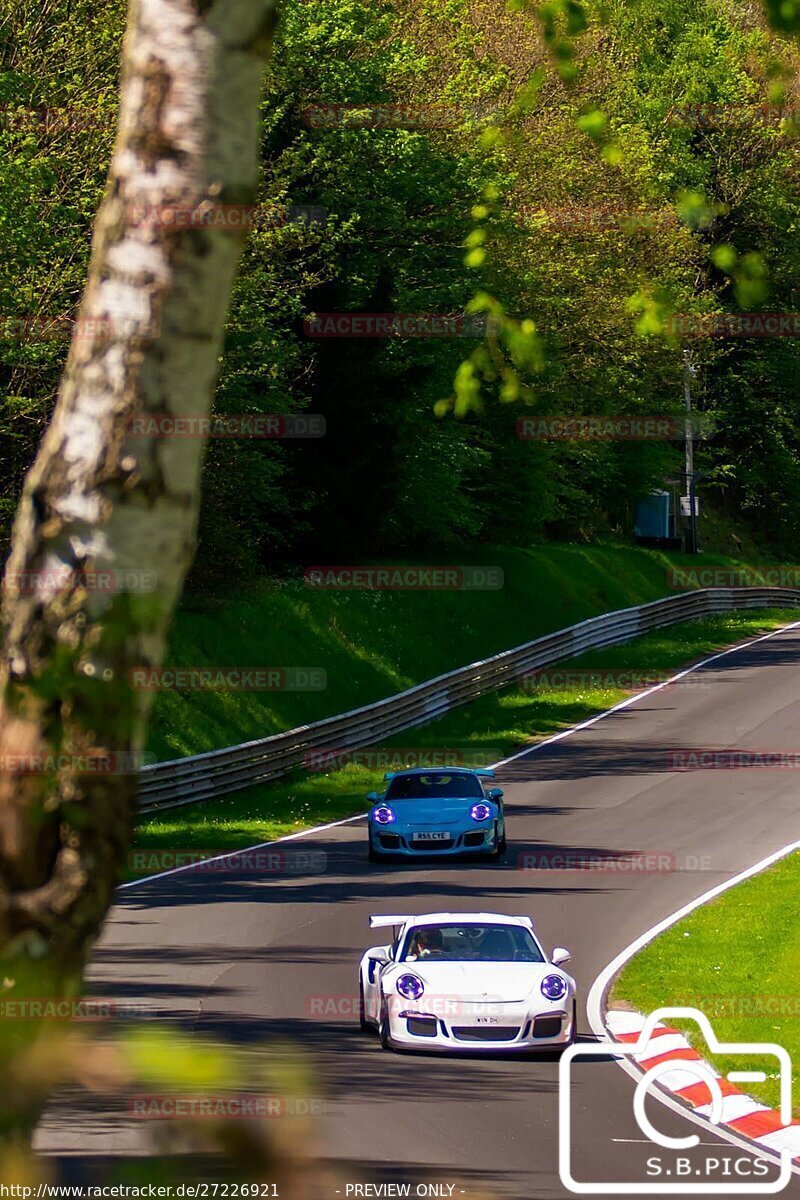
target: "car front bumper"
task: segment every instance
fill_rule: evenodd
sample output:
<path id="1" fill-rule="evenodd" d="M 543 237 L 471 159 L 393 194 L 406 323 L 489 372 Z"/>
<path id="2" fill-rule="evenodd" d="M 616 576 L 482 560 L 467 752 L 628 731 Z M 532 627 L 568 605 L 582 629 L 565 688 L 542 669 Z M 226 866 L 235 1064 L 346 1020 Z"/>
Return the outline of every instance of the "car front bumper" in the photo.
<path id="1" fill-rule="evenodd" d="M 436 1052 L 507 1053 L 555 1048 L 569 1044 L 573 1038 L 573 996 L 569 995 L 560 1001 L 542 1004 L 541 1008 L 532 1008 L 530 1003 L 494 1005 L 495 1015 L 486 1018 L 477 1013 L 464 1014 L 443 1012 L 438 1004 L 425 1004 L 424 998 L 417 1003 L 404 1001 L 389 1008 L 389 1035 L 392 1044 L 397 1047 Z"/>
<path id="2" fill-rule="evenodd" d="M 374 855 L 388 858 L 401 857 L 409 858 L 458 856 L 474 854 L 478 855 L 497 850 L 497 840 L 496 826 L 492 823 L 486 828 L 471 828 L 459 830 L 447 830 L 452 836 L 445 841 L 417 842 L 413 840 L 411 832 L 407 830 L 394 831 L 389 827 L 376 827 L 371 824 L 369 830 L 370 848 Z"/>

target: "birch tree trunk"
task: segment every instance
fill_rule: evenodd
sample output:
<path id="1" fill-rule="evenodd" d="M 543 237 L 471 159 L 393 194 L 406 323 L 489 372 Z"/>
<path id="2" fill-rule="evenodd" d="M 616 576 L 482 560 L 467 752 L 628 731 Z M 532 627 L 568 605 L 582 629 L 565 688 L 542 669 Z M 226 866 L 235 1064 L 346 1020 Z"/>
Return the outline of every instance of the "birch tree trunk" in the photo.
<path id="1" fill-rule="evenodd" d="M 0 997 L 69 995 L 79 989 L 86 956 L 109 906 L 130 838 L 135 800 L 135 775 L 120 768 L 119 757 L 142 750 L 149 708 L 148 693 L 130 690 L 129 670 L 161 662 L 169 622 L 194 550 L 203 444 L 201 437 L 139 437 L 131 423 L 136 416 L 204 416 L 209 412 L 230 295 L 243 238 L 242 222 L 229 215 L 255 203 L 259 174 L 259 106 L 263 69 L 272 31 L 274 0 L 132 0 L 123 52 L 120 120 L 107 189 L 96 222 L 89 274 L 54 415 L 25 486 L 3 588 L 4 653 L 0 669 Z M 0 1036 L 6 1062 L 15 1049 L 6 1029 Z"/>

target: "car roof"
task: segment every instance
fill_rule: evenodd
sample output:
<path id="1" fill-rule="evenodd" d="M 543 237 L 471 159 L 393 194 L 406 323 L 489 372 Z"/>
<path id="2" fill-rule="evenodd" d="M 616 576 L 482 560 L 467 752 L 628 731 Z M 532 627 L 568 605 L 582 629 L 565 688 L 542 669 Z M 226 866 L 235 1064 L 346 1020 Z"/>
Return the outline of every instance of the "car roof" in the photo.
<path id="1" fill-rule="evenodd" d="M 451 767 L 448 766 L 434 766 L 430 767 L 423 767 L 405 768 L 392 772 L 392 778 L 396 778 L 405 776 L 426 775 L 441 773 L 450 775 L 455 774 L 478 775 L 488 772 L 486 768 Z"/>

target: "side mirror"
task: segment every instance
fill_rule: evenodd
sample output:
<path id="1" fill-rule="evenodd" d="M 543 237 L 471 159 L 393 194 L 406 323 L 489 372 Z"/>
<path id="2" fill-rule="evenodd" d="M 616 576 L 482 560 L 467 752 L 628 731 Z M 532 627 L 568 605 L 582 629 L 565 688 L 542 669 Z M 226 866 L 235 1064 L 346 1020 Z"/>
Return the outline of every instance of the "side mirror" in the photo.
<path id="1" fill-rule="evenodd" d="M 380 795 L 376 792 L 372 791 L 366 797 L 366 801 L 373 805 L 377 804 L 380 800 Z"/>
<path id="2" fill-rule="evenodd" d="M 502 788 L 493 787 L 487 791 L 487 798 L 492 801 L 496 802 L 502 799 L 504 795 Z"/>
<path id="3" fill-rule="evenodd" d="M 571 961 L 571 955 L 570 951 L 562 947 L 556 947 L 553 951 L 551 958 L 552 965 L 557 966 L 561 966 Z"/>
<path id="4" fill-rule="evenodd" d="M 385 947 L 381 947 L 369 952 L 368 957 L 368 978 L 370 985 L 375 982 L 378 967 L 387 964 L 391 962 L 391 956 Z"/>

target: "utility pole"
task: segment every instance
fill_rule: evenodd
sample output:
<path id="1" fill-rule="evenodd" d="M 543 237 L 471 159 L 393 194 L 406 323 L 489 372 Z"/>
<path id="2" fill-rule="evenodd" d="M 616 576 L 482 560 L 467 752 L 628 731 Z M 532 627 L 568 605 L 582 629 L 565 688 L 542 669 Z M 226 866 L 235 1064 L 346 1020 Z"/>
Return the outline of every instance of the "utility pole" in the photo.
<path id="1" fill-rule="evenodd" d="M 693 373 L 689 351 L 684 349 L 684 383 L 686 416 L 685 425 L 685 477 L 686 485 L 684 494 L 689 498 L 689 522 L 687 542 L 687 552 L 691 554 L 698 553 L 696 498 L 692 412 L 691 380 Z"/>

